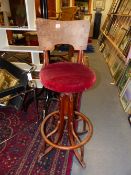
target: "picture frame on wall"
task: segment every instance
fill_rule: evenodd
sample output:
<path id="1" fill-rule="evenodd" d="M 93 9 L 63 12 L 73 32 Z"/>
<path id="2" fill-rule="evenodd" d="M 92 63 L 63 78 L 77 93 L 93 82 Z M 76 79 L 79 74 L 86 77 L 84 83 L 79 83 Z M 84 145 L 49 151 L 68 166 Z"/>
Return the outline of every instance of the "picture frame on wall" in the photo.
<path id="1" fill-rule="evenodd" d="M 127 31 L 120 44 L 119 47 L 122 52 L 124 52 L 125 48 L 129 45 L 131 40 L 130 36 L 131 32 L 131 31 L 130 27 L 128 31 Z"/>
<path id="2" fill-rule="evenodd" d="M 128 1 L 129 0 L 124 0 L 120 9 L 120 11 L 118 8 L 118 13 L 123 14 L 123 12 L 125 9 L 127 5 Z"/>
<path id="3" fill-rule="evenodd" d="M 121 9 L 124 3 L 124 0 L 121 0 L 119 7 L 117 11 L 118 15 L 121 11 Z"/>
<path id="4" fill-rule="evenodd" d="M 120 45 L 121 42 L 125 35 L 126 35 L 127 31 L 125 28 L 121 28 L 118 34 L 119 34 L 119 37 L 116 37 L 115 42 L 117 45 Z"/>
<path id="5" fill-rule="evenodd" d="M 110 68 L 111 74 L 114 76 L 117 71 L 122 63 L 122 61 L 119 56 L 120 55 L 116 55 L 112 64 Z"/>
<path id="6" fill-rule="evenodd" d="M 105 8 L 105 0 L 94 0 L 93 3 L 93 10 L 95 11 L 99 9 L 102 10 L 106 9 Z"/>
<path id="7" fill-rule="evenodd" d="M 118 4 L 118 0 L 114 0 L 112 3 L 112 4 L 110 8 L 109 13 L 114 13 L 114 10 L 117 4 Z"/>
<path id="8" fill-rule="evenodd" d="M 120 78 L 121 80 L 121 76 L 122 76 L 125 69 L 125 65 L 124 62 L 121 62 L 120 66 L 119 67 L 115 73 L 114 75 L 114 79 L 116 83 L 117 86 L 119 82 Z"/>
<path id="9" fill-rule="evenodd" d="M 122 92 L 120 94 L 120 100 L 122 104 L 125 111 L 128 112 L 129 108 L 131 108 L 131 78 L 130 76 L 125 84 L 125 86 L 123 88 Z"/>
<path id="10" fill-rule="evenodd" d="M 116 13 L 117 12 L 119 7 L 121 3 L 121 0 L 116 0 L 114 6 L 112 10 L 112 13 Z"/>
<path id="11" fill-rule="evenodd" d="M 125 65 L 125 67 L 123 71 L 123 73 L 120 79 L 119 80 L 118 84 L 117 84 L 119 92 L 121 92 L 123 89 L 129 77 L 130 77 L 130 72 L 129 74 L 130 70 L 131 62 L 128 63 L 130 64 Z"/>
<path id="12" fill-rule="evenodd" d="M 61 8 L 65 7 L 69 7 L 70 5 L 70 0 L 61 0 Z"/>
<path id="13" fill-rule="evenodd" d="M 128 2 L 123 12 L 124 15 L 128 15 L 130 13 L 131 9 L 131 0 L 128 0 Z"/>

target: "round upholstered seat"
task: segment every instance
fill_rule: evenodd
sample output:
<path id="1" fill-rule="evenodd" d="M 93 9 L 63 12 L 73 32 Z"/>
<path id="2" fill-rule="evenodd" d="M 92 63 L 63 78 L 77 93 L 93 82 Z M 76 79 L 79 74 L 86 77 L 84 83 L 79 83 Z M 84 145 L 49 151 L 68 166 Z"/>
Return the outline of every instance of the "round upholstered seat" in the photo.
<path id="1" fill-rule="evenodd" d="M 47 65 L 47 66 L 42 68 L 40 72 L 40 79 L 42 84 L 48 89 L 52 90 L 52 91 L 68 93 L 76 93 L 84 91 L 86 89 L 90 88 L 94 83 L 96 79 L 96 77 L 93 71 L 84 65 L 77 63 L 63 62 L 59 62 L 61 63 L 56 63 Z"/>

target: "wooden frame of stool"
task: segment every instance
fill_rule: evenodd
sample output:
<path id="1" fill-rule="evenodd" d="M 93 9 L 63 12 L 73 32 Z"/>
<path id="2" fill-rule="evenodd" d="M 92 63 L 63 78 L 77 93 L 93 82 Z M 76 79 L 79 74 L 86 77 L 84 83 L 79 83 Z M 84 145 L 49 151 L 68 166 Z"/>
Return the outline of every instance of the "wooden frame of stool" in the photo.
<path id="1" fill-rule="evenodd" d="M 50 152 L 53 148 L 56 148 L 64 150 L 73 150 L 76 157 L 82 166 L 83 167 L 85 167 L 86 166 L 83 159 L 84 159 L 84 144 L 86 144 L 90 139 L 93 133 L 93 127 L 89 119 L 83 114 L 77 111 L 74 111 L 73 108 L 73 94 L 69 93 L 63 94 L 65 93 L 61 93 L 60 98 L 60 103 L 59 110 L 57 111 L 55 111 L 46 116 L 41 125 L 41 132 L 42 136 L 46 143 L 50 145 L 47 149 L 44 150 L 44 155 L 45 155 Z M 87 133 L 86 137 L 82 140 L 80 139 L 79 135 L 76 131 L 75 125 L 75 121 L 79 120 L 79 118 L 85 122 L 82 122 L 88 126 Z M 51 117 L 57 117 L 59 118 L 56 126 L 54 130 L 47 134 L 45 130 L 47 122 Z M 67 122 L 67 130 L 70 143 L 70 146 L 66 146 L 58 144 L 60 143 L 62 138 L 65 125 L 65 122 Z M 56 132 L 57 134 L 57 136 L 53 142 L 48 138 L 55 134 Z M 77 149 L 80 148 L 80 153 L 75 149 Z M 76 142 L 77 140 L 77 144 Z"/>

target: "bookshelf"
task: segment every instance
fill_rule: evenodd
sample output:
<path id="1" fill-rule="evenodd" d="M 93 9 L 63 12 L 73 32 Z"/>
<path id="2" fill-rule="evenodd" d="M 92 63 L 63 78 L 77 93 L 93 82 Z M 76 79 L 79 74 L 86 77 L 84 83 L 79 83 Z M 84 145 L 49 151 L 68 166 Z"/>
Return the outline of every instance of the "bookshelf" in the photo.
<path id="1" fill-rule="evenodd" d="M 17 31 L 22 32 L 34 32 L 36 31 L 36 27 L 35 20 L 36 22 L 36 17 L 35 0 L 12 0 L 3 0 L 5 1 L 1 1 L 1 6 L 2 8 L 0 10 L 2 10 L 6 16 L 5 15 L 4 20 L 2 24 L 0 22 L 0 38 L 1 36 L 0 43 L 0 51 L 4 52 L 25 52 L 30 53 L 31 57 L 31 61 L 37 66 L 37 71 L 39 71 L 40 70 L 42 65 L 40 62 L 40 56 L 39 56 L 43 51 L 42 52 L 39 48 L 39 46 L 32 46 L 18 45 L 10 44 L 8 40 L 7 31 L 11 31 L 12 33 Z M 17 21 L 13 20 L 15 19 L 10 19 L 10 15 L 11 17 L 13 13 L 17 13 L 20 11 L 17 11 L 17 7 L 19 7 L 21 11 L 23 7 L 24 10 L 25 8 L 25 20 L 21 20 L 16 19 Z M 26 66 L 26 63 L 25 65 L 18 62 L 13 63 L 15 64 L 21 68 L 28 69 Z M 41 88 L 42 86 L 38 79 L 36 79 L 37 87 Z M 12 5 L 16 10 L 16 12 L 11 11 L 11 3 L 14 5 Z M 10 24 L 11 22 L 9 21 L 13 21 L 14 23 L 15 24 Z M 19 4 L 24 5 L 20 8 Z M 19 23 L 22 22 L 24 23 L 21 24 Z M 27 21 L 25 22 L 22 21 Z M 16 16 L 15 14 L 14 16 Z"/>
<path id="2" fill-rule="evenodd" d="M 105 60 L 107 63 L 115 84 L 118 88 L 119 95 L 121 103 L 125 112 L 130 113 L 131 109 L 131 25 L 130 27 L 131 21 L 131 1 L 129 0 L 114 0 L 108 13 L 105 21 L 101 29 L 101 33 L 98 39 L 98 42 L 100 46 L 99 50 L 103 53 Z"/>

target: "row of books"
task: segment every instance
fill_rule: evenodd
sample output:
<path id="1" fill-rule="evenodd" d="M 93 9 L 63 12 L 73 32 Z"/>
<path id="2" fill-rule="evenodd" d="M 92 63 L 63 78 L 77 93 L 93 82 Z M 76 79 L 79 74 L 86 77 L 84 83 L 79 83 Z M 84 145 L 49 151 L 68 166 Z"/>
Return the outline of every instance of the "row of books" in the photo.
<path id="1" fill-rule="evenodd" d="M 130 16 L 123 16 L 109 15 L 107 18 L 107 19 L 102 28 L 105 32 L 107 35 L 110 31 L 111 34 L 113 32 L 114 34 L 116 30 L 117 31 L 124 27 L 126 30 L 127 30 L 130 25 L 131 21 L 131 20 Z"/>
<path id="2" fill-rule="evenodd" d="M 105 42 L 101 45 L 105 45 L 104 46 L 102 51 L 108 65 L 113 78 L 114 79 L 114 83 L 117 85 L 119 93 L 120 99 L 120 100 L 125 111 L 128 112 L 131 108 L 131 60 L 126 66 L 121 57 L 116 51 L 111 44 L 110 45 L 106 39 Z M 111 51 L 113 52 L 110 52 Z"/>
<path id="3" fill-rule="evenodd" d="M 120 14 L 131 15 L 131 7 L 130 9 L 131 5 L 131 1 L 129 0 L 114 0 L 111 6 L 109 13 L 115 13 Z"/>
<path id="4" fill-rule="evenodd" d="M 123 29 L 128 30 L 129 28 L 129 27 L 131 20 L 129 17 L 117 16 L 116 17 L 114 21 L 112 21 L 112 24 L 110 28 L 109 33 L 111 36 L 113 40 L 118 36 L 120 35 L 120 31 Z"/>
<path id="5" fill-rule="evenodd" d="M 125 62 L 124 64 L 123 60 L 119 54 L 118 54 L 113 46 L 106 41 L 108 40 L 105 40 L 103 51 L 104 56 L 107 63 L 109 67 L 111 73 L 114 79 L 116 85 L 119 80 L 121 76 L 125 66 Z"/>
<path id="6" fill-rule="evenodd" d="M 118 16 L 110 15 L 112 16 L 108 17 L 108 21 L 104 24 L 103 28 L 102 28 L 105 34 L 109 36 L 112 40 L 120 49 L 123 54 L 123 55 L 127 56 L 129 50 L 131 39 L 131 26 L 130 28 L 131 19 L 130 17 L 122 16 Z"/>

